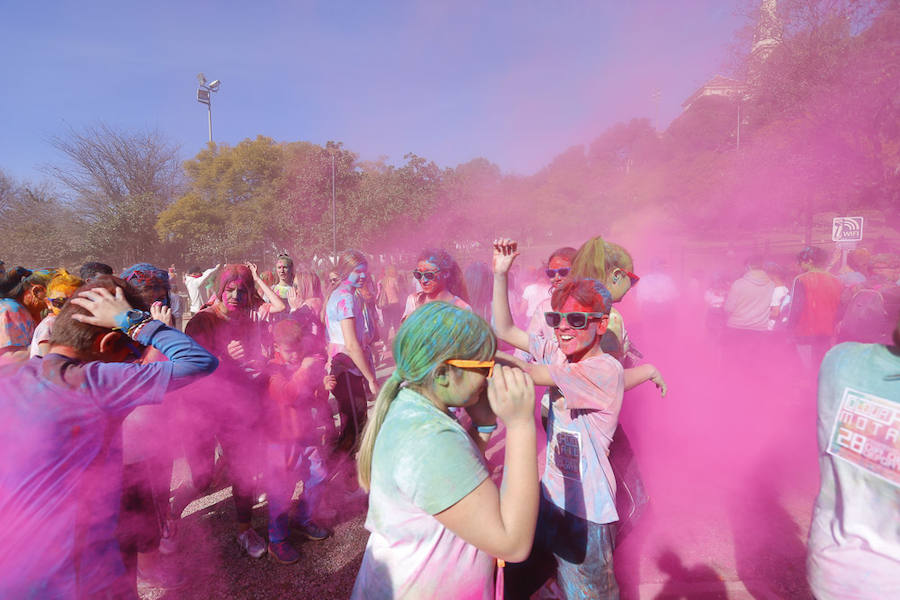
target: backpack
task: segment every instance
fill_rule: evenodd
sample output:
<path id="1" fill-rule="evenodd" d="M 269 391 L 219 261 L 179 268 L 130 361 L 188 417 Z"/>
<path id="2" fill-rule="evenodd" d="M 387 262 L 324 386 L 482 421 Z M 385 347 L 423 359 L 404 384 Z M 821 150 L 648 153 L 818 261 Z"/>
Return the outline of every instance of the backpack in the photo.
<path id="1" fill-rule="evenodd" d="M 891 327 L 885 307 L 884 299 L 881 293 L 872 289 L 861 289 L 852 296 L 837 329 L 837 338 L 838 342 L 852 341 L 866 343 L 887 343 Z"/>

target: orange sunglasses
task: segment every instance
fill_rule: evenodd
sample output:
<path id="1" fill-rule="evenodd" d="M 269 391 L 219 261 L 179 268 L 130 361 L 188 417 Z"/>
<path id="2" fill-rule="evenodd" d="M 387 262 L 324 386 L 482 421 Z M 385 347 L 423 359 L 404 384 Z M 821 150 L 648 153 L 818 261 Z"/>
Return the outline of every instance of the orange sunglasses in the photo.
<path id="1" fill-rule="evenodd" d="M 494 369 L 495 361 L 493 360 L 485 361 L 461 359 L 451 359 L 445 361 L 445 363 L 462 369 L 474 371 L 487 377 L 491 377 Z"/>

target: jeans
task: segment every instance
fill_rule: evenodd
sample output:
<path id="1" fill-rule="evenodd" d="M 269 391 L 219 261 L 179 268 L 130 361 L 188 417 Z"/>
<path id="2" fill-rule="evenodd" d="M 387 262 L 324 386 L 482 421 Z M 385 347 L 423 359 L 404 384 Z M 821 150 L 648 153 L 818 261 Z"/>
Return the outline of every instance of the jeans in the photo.
<path id="1" fill-rule="evenodd" d="M 597 524 L 571 514 L 551 503 L 542 496 L 532 552 L 524 562 L 507 564 L 504 576 L 504 596 L 510 600 L 530 598 L 556 571 L 557 582 L 565 599 L 619 599 L 619 591 L 613 570 L 613 554 L 616 523 Z"/>
<path id="2" fill-rule="evenodd" d="M 317 505 L 321 484 L 325 480 L 326 470 L 318 448 L 314 446 L 298 448 L 293 464 L 288 464 L 287 459 L 291 453 L 292 442 L 272 442 L 266 444 L 266 481 L 269 516 L 269 542 L 280 542 L 288 537 L 291 518 L 304 525 L 312 520 L 312 515 Z M 301 480 L 304 482 L 303 495 L 291 516 L 291 502 L 296 483 Z"/>

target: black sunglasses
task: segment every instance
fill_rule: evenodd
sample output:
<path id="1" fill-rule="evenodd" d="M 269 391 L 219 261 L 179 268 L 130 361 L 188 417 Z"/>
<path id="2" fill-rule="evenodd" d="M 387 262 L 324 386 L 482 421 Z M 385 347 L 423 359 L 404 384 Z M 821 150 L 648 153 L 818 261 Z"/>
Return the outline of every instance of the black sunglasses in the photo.
<path id="1" fill-rule="evenodd" d="M 571 312 L 565 313 L 554 311 L 544 313 L 546 324 L 553 328 L 558 328 L 561 324 L 564 318 L 568 325 L 574 329 L 584 329 L 587 325 L 590 318 L 601 318 L 607 315 L 603 313 L 595 312 Z"/>
<path id="2" fill-rule="evenodd" d="M 54 298 L 49 298 L 48 301 L 54 308 L 60 309 L 64 306 L 68 299 L 67 297 L 58 297 Z"/>
<path id="3" fill-rule="evenodd" d="M 555 278 L 557 275 L 562 278 L 566 277 L 570 272 L 570 268 L 564 267 L 565 268 L 554 269 L 546 268 L 545 272 L 548 278 L 551 279 Z"/>
<path id="4" fill-rule="evenodd" d="M 424 282 L 428 282 L 433 280 L 437 278 L 440 271 L 420 271 L 416 270 L 412 272 L 415 279 L 420 280 Z"/>

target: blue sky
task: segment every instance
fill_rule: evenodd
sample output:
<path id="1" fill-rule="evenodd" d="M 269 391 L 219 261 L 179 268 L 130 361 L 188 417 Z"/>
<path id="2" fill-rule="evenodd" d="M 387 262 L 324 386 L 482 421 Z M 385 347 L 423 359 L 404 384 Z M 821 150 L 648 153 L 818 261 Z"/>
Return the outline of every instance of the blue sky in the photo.
<path id="1" fill-rule="evenodd" d="M 733 34 L 743 23 L 732 2 L 718 0 L 605 2 L 167 2 L 3 2 L 0 24 L 0 120 L 4 142 L 0 146 L 0 169 L 18 179 L 41 180 L 40 165 L 61 160 L 47 140 L 70 126 L 78 128 L 101 121 L 126 130 L 157 129 L 180 146 L 183 157 L 194 156 L 207 141 L 206 107 L 195 101 L 197 72 L 222 81 L 221 90 L 213 96 L 213 139 L 232 144 L 261 133 L 281 141 L 342 141 L 365 160 L 385 156 L 395 163 L 410 151 L 449 167 L 483 155 L 508 172 L 532 173 L 572 144 L 587 143 L 613 123 L 639 116 L 656 117 L 653 90 L 661 90 L 658 114 L 663 127 L 681 111 L 680 103 L 708 78 L 724 70 Z"/>

